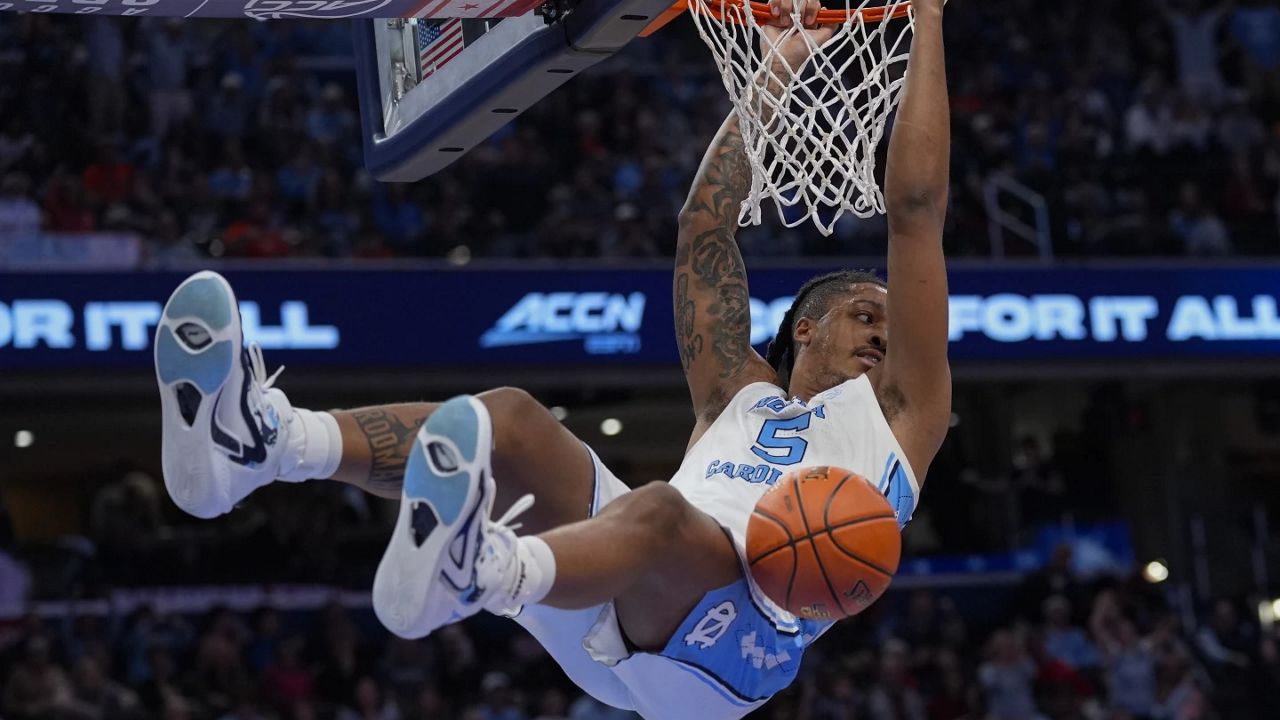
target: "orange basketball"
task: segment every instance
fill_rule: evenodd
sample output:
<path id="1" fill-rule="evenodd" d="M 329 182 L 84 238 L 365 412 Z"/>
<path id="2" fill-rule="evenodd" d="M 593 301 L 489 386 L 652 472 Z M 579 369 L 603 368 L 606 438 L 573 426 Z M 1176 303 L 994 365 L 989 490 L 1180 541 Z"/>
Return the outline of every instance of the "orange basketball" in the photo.
<path id="1" fill-rule="evenodd" d="M 747 557 L 753 578 L 770 599 L 796 616 L 817 620 L 835 620 L 857 614 L 874 602 L 888 586 L 900 560 L 901 540 L 897 519 L 887 500 L 865 478 L 839 467 L 808 467 L 787 474 L 759 500 L 749 522 L 747 533 Z"/>

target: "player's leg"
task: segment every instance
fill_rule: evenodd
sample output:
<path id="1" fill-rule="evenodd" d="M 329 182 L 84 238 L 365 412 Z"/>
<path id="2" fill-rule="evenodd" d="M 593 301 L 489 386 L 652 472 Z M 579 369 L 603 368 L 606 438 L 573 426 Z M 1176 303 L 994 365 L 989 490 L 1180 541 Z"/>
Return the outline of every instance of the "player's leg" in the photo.
<path id="1" fill-rule="evenodd" d="M 238 311 L 230 285 L 215 273 L 198 273 L 179 286 L 163 311 L 156 338 L 156 364 L 164 411 L 164 460 L 166 485 L 178 506 L 202 518 L 224 513 L 252 490 L 279 477 L 287 482 L 330 476 L 390 496 L 414 450 L 426 457 L 413 428 L 441 407 L 426 403 L 366 409 L 333 415 L 295 410 L 267 376 L 261 355 L 242 348 Z M 543 566 L 559 567 L 559 584 L 540 589 L 539 598 L 554 590 L 549 602 L 571 607 L 617 599 L 625 630 L 643 647 L 658 645 L 705 592 L 731 581 L 738 573 L 736 557 L 720 529 L 669 487 L 659 484 L 615 501 L 608 513 L 547 539 L 527 538 L 519 545 L 535 545 Z M 502 473 L 501 489 L 491 486 L 484 517 L 522 492 L 531 491 L 540 499 L 525 528 L 535 531 L 571 523 L 586 517 L 594 479 L 593 461 L 585 447 L 524 392 L 504 388 L 481 399 L 489 441 L 483 448 L 485 476 Z M 418 530 L 403 517 L 396 538 Z M 418 567 L 417 574 L 432 581 L 439 575 Z M 401 513 L 415 502 L 406 494 Z M 451 424 L 442 421 L 440 432 L 447 432 Z M 468 482 L 480 484 L 478 473 Z"/>
<path id="2" fill-rule="evenodd" d="M 419 427 L 439 404 L 413 403 L 327 413 L 296 409 L 267 376 L 261 353 L 243 346 L 236 302 L 231 286 L 216 273 L 200 272 L 184 281 L 167 302 L 157 329 L 155 357 L 164 418 L 162 452 L 166 487 L 177 505 L 197 517 L 212 517 L 229 511 L 254 489 L 278 479 L 289 482 L 332 477 L 385 497 L 400 498 L 405 463 Z M 516 497 L 533 491 L 538 497 L 537 505 L 525 525 L 537 531 L 587 517 L 595 469 L 589 450 L 530 396 L 515 388 L 501 388 L 479 396 L 493 418 L 494 470 L 501 478 L 496 507 L 504 510 Z"/>
<path id="3" fill-rule="evenodd" d="M 590 608 L 616 600 L 623 630 L 634 643 L 646 649 L 661 647 L 706 593 L 741 578 L 737 554 L 719 524 L 687 502 L 676 489 L 665 483 L 653 483 L 613 500 L 596 517 L 517 538 L 512 521 L 526 506 L 518 500 L 508 515 L 492 520 L 493 473 L 490 437 L 496 428 L 484 403 L 466 396 L 450 400 L 430 415 L 410 450 L 406 467 L 401 516 L 375 582 L 374 599 L 380 618 L 395 633 L 414 637 L 484 608 L 498 613 L 513 614 L 526 604 L 540 603 L 563 609 Z M 545 466 L 542 484 L 555 483 L 556 468 Z"/>
<path id="4" fill-rule="evenodd" d="M 644 650 L 660 650 L 705 594 L 742 578 L 738 556 L 727 534 L 715 520 L 690 504 L 675 488 L 665 482 L 653 482 L 611 503 L 597 517 L 548 530 L 539 536 L 551 549 L 555 563 L 555 582 L 541 603 L 560 608 L 590 607 L 613 600 L 622 630 L 630 641 Z"/>
<path id="5" fill-rule="evenodd" d="M 585 445 L 562 425 L 543 405 L 522 389 L 504 387 L 481 393 L 476 397 L 486 406 L 493 424 L 493 472 L 496 482 L 496 512 L 504 512 L 518 497 L 531 493 L 537 497 L 537 503 L 522 517 L 523 527 L 533 533 L 586 518 L 593 490 L 594 474 L 593 460 Z M 424 402 L 387 405 L 332 412 L 341 436 L 341 459 L 330 479 L 350 484 L 382 497 L 400 499 L 405 466 L 421 425 L 441 404 Z"/>

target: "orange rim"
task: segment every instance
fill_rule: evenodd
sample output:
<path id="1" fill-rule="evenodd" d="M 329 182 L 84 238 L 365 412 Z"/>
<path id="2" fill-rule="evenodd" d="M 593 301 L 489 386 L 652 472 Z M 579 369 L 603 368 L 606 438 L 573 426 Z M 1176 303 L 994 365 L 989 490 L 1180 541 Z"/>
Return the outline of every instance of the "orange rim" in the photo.
<path id="1" fill-rule="evenodd" d="M 853 16 L 858 16 L 865 23 L 876 23 L 906 17 L 910 10 L 910 3 L 904 3 L 895 7 L 892 13 L 887 13 L 884 6 L 863 8 L 855 11 L 828 9 L 819 10 L 816 21 L 820 24 L 841 24 Z M 773 18 L 768 3 L 751 0 L 710 0 L 706 13 L 720 20 L 740 22 L 737 16 L 725 17 L 725 8 L 741 8 L 745 2 L 749 3 L 751 11 L 757 21 L 766 22 Z M 685 6 L 694 12 L 698 11 L 692 4 L 692 0 L 686 0 Z"/>

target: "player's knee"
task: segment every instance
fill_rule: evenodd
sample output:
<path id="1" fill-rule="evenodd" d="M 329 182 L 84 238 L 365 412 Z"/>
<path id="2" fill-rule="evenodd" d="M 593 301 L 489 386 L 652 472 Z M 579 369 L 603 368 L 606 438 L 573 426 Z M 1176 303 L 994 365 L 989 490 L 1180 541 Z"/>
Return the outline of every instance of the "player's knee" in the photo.
<path id="1" fill-rule="evenodd" d="M 652 539 L 656 545 L 682 543 L 683 535 L 691 529 L 694 510 L 682 494 L 667 482 L 656 481 L 646 485 L 625 496 L 632 505 L 628 514 L 630 519 L 643 530 L 644 536 Z"/>
<path id="2" fill-rule="evenodd" d="M 495 445 L 499 452 L 507 452 L 518 448 L 523 442 L 523 435 L 518 429 L 527 426 L 531 420 L 548 411 L 525 390 L 513 387 L 503 387 L 481 393 L 478 397 L 486 406 L 489 411 L 494 430 Z"/>

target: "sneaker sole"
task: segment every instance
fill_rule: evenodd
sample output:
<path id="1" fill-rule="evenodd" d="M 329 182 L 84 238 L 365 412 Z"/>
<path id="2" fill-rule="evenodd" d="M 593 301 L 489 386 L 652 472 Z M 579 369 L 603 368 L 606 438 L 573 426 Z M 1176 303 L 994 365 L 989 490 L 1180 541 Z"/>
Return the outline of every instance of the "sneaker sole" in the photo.
<path id="1" fill-rule="evenodd" d="M 202 271 L 188 278 L 173 293 L 166 304 L 156 331 L 154 349 L 156 376 L 160 391 L 163 417 L 162 444 L 162 463 L 165 486 L 176 505 L 188 513 L 201 518 L 215 517 L 230 509 L 224 507 L 229 479 L 214 464 L 210 432 L 216 397 L 231 375 L 240 353 L 241 324 L 236 299 L 231 287 L 223 277 L 210 271 Z"/>
<path id="2" fill-rule="evenodd" d="M 372 594 L 375 613 L 384 626 L 400 637 L 413 639 L 425 636 L 437 628 L 473 613 L 457 613 L 460 599 L 474 589 L 474 563 L 483 539 L 483 524 L 492 509 L 495 487 L 491 472 L 492 424 L 486 407 L 476 398 L 462 395 L 441 405 L 420 429 L 406 465 L 400 508 L 394 531 L 376 573 Z"/>

